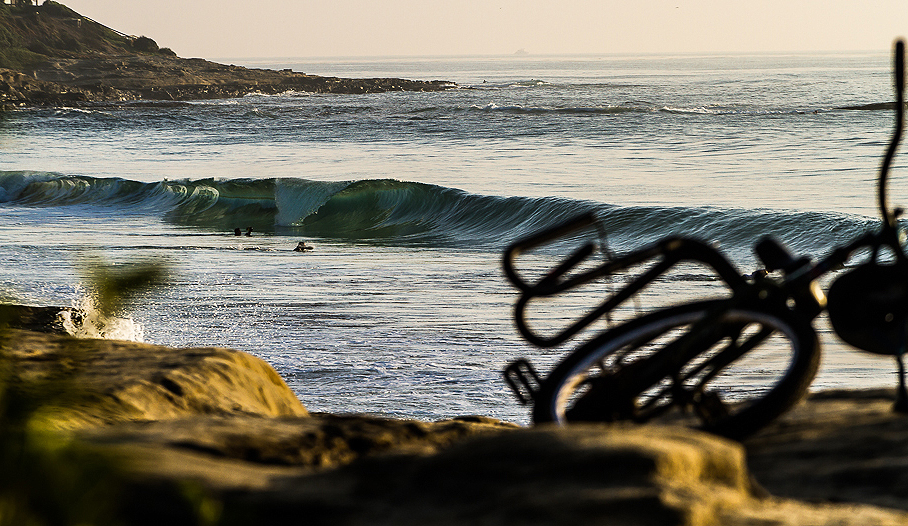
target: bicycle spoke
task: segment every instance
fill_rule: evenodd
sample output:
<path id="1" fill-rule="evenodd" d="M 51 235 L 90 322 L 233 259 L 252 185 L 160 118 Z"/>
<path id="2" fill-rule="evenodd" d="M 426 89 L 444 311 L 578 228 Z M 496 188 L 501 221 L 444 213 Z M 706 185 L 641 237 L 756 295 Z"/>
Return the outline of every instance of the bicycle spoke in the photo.
<path id="1" fill-rule="evenodd" d="M 714 366 L 703 382 L 704 384 L 714 378 L 718 373 L 733 362 L 751 351 L 764 342 L 775 330 L 765 327 L 751 337 L 742 345 L 735 345 L 736 352 L 723 352 L 718 354 L 714 359 L 709 362 Z"/>
<path id="2" fill-rule="evenodd" d="M 670 409 L 676 403 L 672 395 L 673 387 L 669 385 L 656 392 L 646 392 L 646 401 L 638 405 L 637 410 L 641 415 L 646 414 L 646 420 L 659 415 Z M 658 406 L 659 402 L 664 402 Z"/>
<path id="3" fill-rule="evenodd" d="M 697 387 L 701 387 L 713 379 L 724 369 L 732 363 L 754 349 L 768 338 L 774 331 L 770 328 L 763 327 L 760 331 L 752 336 L 742 345 L 736 341 L 742 331 L 738 331 L 738 336 L 730 339 L 729 344 L 723 349 L 699 364 L 688 372 L 684 378 L 685 382 L 695 377 L 709 367 L 711 368 L 699 382 Z"/>
<path id="4" fill-rule="evenodd" d="M 704 387 L 726 367 L 756 347 L 772 334 L 773 330 L 764 327 L 758 332 L 750 337 L 741 345 L 738 340 L 745 327 L 713 334 L 705 341 L 696 343 L 700 353 L 708 353 L 710 348 L 724 339 L 729 339 L 727 344 L 695 367 L 686 371 L 684 375 L 670 380 L 666 376 L 659 390 L 643 392 L 638 402 L 636 410 L 637 419 L 645 421 L 662 415 L 674 406 L 685 407 L 693 407 L 695 412 L 702 421 L 707 422 L 717 421 L 730 413 L 728 406 L 717 393 L 705 391 Z M 666 349 L 680 344 L 681 336 L 667 345 Z M 695 385 L 688 385 L 690 380 L 702 376 Z"/>
<path id="5" fill-rule="evenodd" d="M 714 424 L 728 417 L 731 413 L 729 406 L 714 392 L 701 392 L 694 406 L 694 410 L 701 421 L 707 424 Z"/>
<path id="6" fill-rule="evenodd" d="M 677 369 L 677 364 L 684 364 L 690 357 L 704 353 L 725 337 L 724 331 L 710 331 L 698 334 L 691 334 L 690 327 L 684 327 L 666 341 L 657 343 L 651 338 L 635 342 L 612 357 L 616 370 L 610 373 L 600 367 L 604 374 L 612 374 L 616 379 L 616 384 L 621 385 L 624 396 L 631 396 L 638 399 L 633 412 L 635 420 L 644 421 L 657 417 L 676 405 L 687 405 L 694 395 L 692 391 L 686 390 L 681 381 L 667 381 Z M 642 358 L 639 354 L 639 348 L 653 345 L 657 348 L 649 356 Z M 635 353 L 633 361 L 622 363 L 627 356 Z M 654 384 L 650 379 L 658 377 L 664 379 Z M 666 384 L 660 389 L 659 384 Z"/>
<path id="7" fill-rule="evenodd" d="M 584 420 L 612 421 L 621 419 L 642 422 L 658 418 L 699 427 L 732 437 L 743 436 L 754 431 L 782 412 L 801 396 L 815 373 L 818 360 L 815 336 L 809 325 L 775 312 L 744 309 L 722 310 L 724 303 L 717 301 L 666 309 L 626 323 L 601 338 L 592 341 L 553 371 L 547 380 L 547 390 L 534 406 L 534 422 Z"/>

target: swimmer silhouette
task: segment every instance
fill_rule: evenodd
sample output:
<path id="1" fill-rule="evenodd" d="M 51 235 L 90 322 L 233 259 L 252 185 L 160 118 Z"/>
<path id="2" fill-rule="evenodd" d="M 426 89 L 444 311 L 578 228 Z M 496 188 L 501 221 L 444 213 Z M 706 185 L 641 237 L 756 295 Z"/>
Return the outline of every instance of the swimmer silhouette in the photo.
<path id="1" fill-rule="evenodd" d="M 313 250 L 313 247 L 309 245 L 306 245 L 305 241 L 300 241 L 297 246 L 293 250 L 293 251 L 302 252 L 306 251 Z"/>
<path id="2" fill-rule="evenodd" d="M 245 235 L 247 237 L 251 237 L 253 229 L 251 226 L 249 227 L 247 227 Z"/>

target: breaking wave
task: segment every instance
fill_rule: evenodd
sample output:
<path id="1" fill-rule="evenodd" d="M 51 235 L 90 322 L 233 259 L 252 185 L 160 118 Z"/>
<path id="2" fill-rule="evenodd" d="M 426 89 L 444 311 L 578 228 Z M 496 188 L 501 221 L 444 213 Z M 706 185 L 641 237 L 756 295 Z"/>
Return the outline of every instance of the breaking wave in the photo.
<path id="1" fill-rule="evenodd" d="M 746 252 L 756 239 L 764 235 L 775 235 L 796 250 L 814 253 L 855 237 L 876 224 L 872 218 L 819 212 L 648 206 L 621 207 L 603 203 L 555 197 L 503 197 L 472 194 L 458 189 L 427 184 L 386 179 L 331 182 L 296 179 L 214 179 L 142 182 L 123 179 L 70 176 L 39 172 L 0 172 L 0 206 L 59 207 L 84 207 L 107 210 L 120 216 L 134 214 L 152 215 L 170 223 L 226 232 L 251 226 L 257 231 L 288 235 L 406 244 L 418 243 L 498 249 L 515 239 L 592 209 L 602 218 L 610 245 L 618 250 L 635 248 L 668 235 L 690 235 L 719 244 L 728 250 Z"/>

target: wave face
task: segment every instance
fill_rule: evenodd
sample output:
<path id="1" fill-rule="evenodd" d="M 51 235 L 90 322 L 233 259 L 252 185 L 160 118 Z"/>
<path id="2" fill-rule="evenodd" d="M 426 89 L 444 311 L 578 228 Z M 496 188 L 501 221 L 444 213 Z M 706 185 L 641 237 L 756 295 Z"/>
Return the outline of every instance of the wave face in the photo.
<path id="1" fill-rule="evenodd" d="M 178 180 L 147 183 L 116 178 L 93 178 L 30 172 L 0 172 L 0 202 L 8 206 L 47 207 L 85 207 L 109 212 L 111 216 L 146 214 L 174 224 L 226 232 L 251 226 L 258 232 L 401 244 L 416 243 L 446 246 L 466 245 L 499 250 L 507 242 L 593 209 L 602 219 L 609 243 L 616 249 L 629 250 L 669 235 L 688 235 L 715 242 L 732 251 L 746 251 L 759 236 L 774 235 L 798 250 L 818 251 L 852 238 L 874 225 L 874 221 L 865 217 L 815 212 L 674 207 L 620 207 L 602 203 L 551 197 L 541 198 L 484 196 L 435 185 L 386 179 L 331 182 L 291 179 Z"/>

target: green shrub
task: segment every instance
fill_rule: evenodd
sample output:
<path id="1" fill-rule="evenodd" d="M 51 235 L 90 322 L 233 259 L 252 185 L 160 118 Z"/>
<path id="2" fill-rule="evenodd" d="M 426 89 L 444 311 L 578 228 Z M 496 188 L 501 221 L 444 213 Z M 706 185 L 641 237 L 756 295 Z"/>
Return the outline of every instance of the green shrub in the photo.
<path id="1" fill-rule="evenodd" d="M 21 71 L 27 69 L 47 60 L 47 56 L 30 51 L 24 48 L 13 48 L 11 49 L 0 49 L 0 67 Z"/>
<path id="2" fill-rule="evenodd" d="M 133 41 L 132 44 L 133 49 L 140 52 L 147 52 L 152 53 L 157 52 L 159 48 L 156 42 L 152 39 L 144 36 L 140 36 Z"/>
<path id="3" fill-rule="evenodd" d="M 41 6 L 43 12 L 50 15 L 60 17 L 65 17 L 80 18 L 80 15 L 71 9 L 57 2 L 46 0 Z"/>

